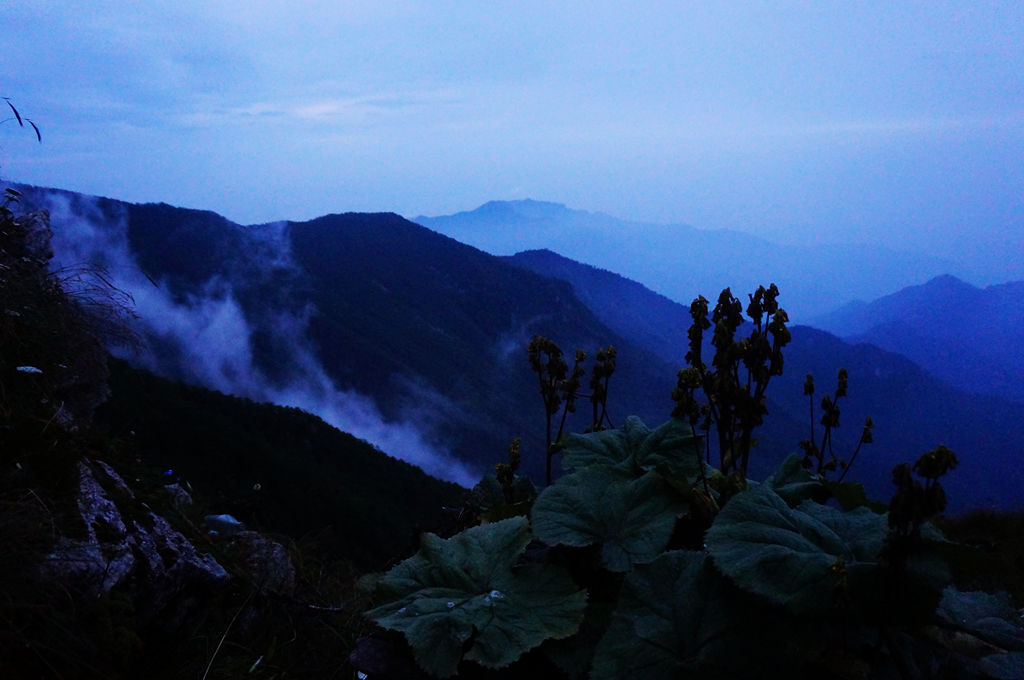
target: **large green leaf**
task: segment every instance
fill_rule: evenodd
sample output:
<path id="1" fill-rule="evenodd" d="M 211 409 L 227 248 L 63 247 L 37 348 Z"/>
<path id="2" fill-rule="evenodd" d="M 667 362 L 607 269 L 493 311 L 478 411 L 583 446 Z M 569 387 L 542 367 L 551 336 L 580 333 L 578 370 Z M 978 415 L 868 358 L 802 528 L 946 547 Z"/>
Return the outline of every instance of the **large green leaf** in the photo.
<path id="1" fill-rule="evenodd" d="M 706 534 L 707 546 L 717 566 L 739 586 L 786 607 L 796 614 L 819 614 L 827 612 L 852 589 L 862 582 L 873 579 L 878 569 L 878 556 L 883 547 L 888 530 L 886 517 L 863 509 L 845 513 L 833 508 L 808 501 L 792 509 L 769 485 L 760 485 L 731 499 Z"/>
<path id="2" fill-rule="evenodd" d="M 487 521 L 492 522 L 520 515 L 528 515 L 533 501 L 537 496 L 537 491 L 532 481 L 527 477 L 517 475 L 513 477 L 511 500 L 507 499 L 505 495 L 505 490 L 495 474 L 490 474 L 483 477 L 474 487 L 471 492 L 472 499 L 481 510 L 481 517 Z"/>
<path id="3" fill-rule="evenodd" d="M 802 465 L 802 456 L 795 454 L 790 454 L 772 475 L 765 479 L 763 483 L 771 488 L 792 507 L 798 505 L 808 499 L 822 500 L 827 497 L 820 476 L 811 474 Z"/>
<path id="4" fill-rule="evenodd" d="M 636 472 L 650 471 L 660 466 L 666 468 L 674 474 L 684 474 L 694 480 L 700 475 L 701 461 L 693 431 L 689 424 L 679 419 L 672 419 L 652 431 L 637 416 L 630 416 L 621 428 L 584 434 L 571 434 L 565 438 L 562 448 L 562 467 L 569 470 L 577 470 L 598 465 L 619 467 Z"/>
<path id="5" fill-rule="evenodd" d="M 536 488 L 530 478 L 518 475 L 514 476 L 512 484 L 512 496 L 511 501 L 506 498 L 504 489 L 495 474 L 487 474 L 471 490 L 472 499 L 482 510 L 486 511 L 504 505 L 532 500 L 537 494 Z"/>
<path id="6" fill-rule="evenodd" d="M 764 673 L 760 663 L 750 662 L 762 652 L 760 642 L 771 638 L 775 647 L 784 648 L 772 635 L 786 628 L 768 626 L 757 607 L 741 600 L 739 595 L 710 564 L 705 553 L 690 551 L 670 551 L 647 565 L 640 566 L 626 577 L 612 620 L 594 655 L 591 680 L 617 680 L 621 678 L 643 678 L 647 680 L 670 680 L 680 677 L 739 677 L 744 667 Z"/>
<path id="7" fill-rule="evenodd" d="M 858 482 L 844 482 L 825 480 L 823 482 L 825 488 L 843 510 L 853 510 L 860 507 L 865 507 L 877 513 L 884 513 L 888 510 L 886 503 L 871 500 L 862 484 Z"/>
<path id="8" fill-rule="evenodd" d="M 1009 652 L 1004 654 L 996 653 L 983 657 L 980 662 L 981 668 L 987 677 L 997 680 L 1018 680 L 1024 676 L 1024 652 Z"/>
<path id="9" fill-rule="evenodd" d="M 655 472 L 648 472 L 637 478 L 626 470 L 604 466 L 594 466 L 563 477 L 542 492 L 534 504 L 532 514 L 534 533 L 542 541 L 550 545 L 565 545 L 579 547 L 601 545 L 601 564 L 611 571 L 626 572 L 635 564 L 649 562 L 664 550 L 672 535 L 676 519 L 686 512 L 688 507 L 674 490 Z"/>
<path id="10" fill-rule="evenodd" d="M 455 675 L 462 658 L 493 668 L 505 667 L 547 639 L 571 636 L 580 626 L 587 597 L 562 569 L 542 563 L 514 567 L 531 539 L 528 520 L 518 517 L 469 529 L 447 540 L 426 533 L 419 552 L 390 570 L 378 583 L 378 598 L 385 602 L 365 614 L 382 627 L 403 632 L 417 661 L 424 670 L 441 678 Z"/>
<path id="11" fill-rule="evenodd" d="M 790 507 L 794 507 L 806 500 L 825 501 L 831 497 L 835 499 L 843 510 L 853 510 L 860 507 L 866 507 L 878 513 L 884 513 L 887 509 L 885 504 L 871 501 L 867 496 L 863 485 L 857 482 L 842 482 L 825 479 L 822 475 L 810 473 L 802 464 L 803 457 L 797 454 L 790 454 L 779 466 L 773 474 L 764 480 L 764 484 L 770 487 L 785 500 Z"/>
<path id="12" fill-rule="evenodd" d="M 590 666 L 597 647 L 609 626 L 616 602 L 591 599 L 588 603 L 583 622 L 578 633 L 568 638 L 545 642 L 541 649 L 545 656 L 566 675 L 569 680 L 581 680 L 589 677 Z"/>
<path id="13" fill-rule="evenodd" d="M 936 613 L 941 622 L 968 632 L 1004 649 L 1024 652 L 1024 628 L 1021 624 L 1020 615 L 1013 603 L 1012 597 L 1007 592 L 991 593 L 976 591 L 963 592 L 949 586 L 944 592 Z"/>
<path id="14" fill-rule="evenodd" d="M 709 601 L 698 580 L 705 569 L 705 558 L 703 554 L 686 551 L 674 551 L 664 555 L 644 568 L 639 568 L 628 576 L 619 595 L 619 602 L 611 623 L 595 654 L 591 679 L 598 680 L 638 677 L 654 680 L 678 678 L 685 658 L 700 646 L 700 641 L 694 634 Z M 713 636 L 715 626 L 710 631 Z"/>
<path id="15" fill-rule="evenodd" d="M 936 552 L 936 544 L 944 539 L 927 524 L 901 567 L 890 566 L 882 556 L 888 536 L 888 518 L 863 507 L 848 512 L 807 500 L 792 509 L 769 485 L 760 485 L 731 499 L 706 534 L 706 544 L 717 566 L 739 586 L 799 615 L 822 615 L 839 611 L 861 618 L 911 621 L 930 617 L 950 576 L 947 568 Z"/>
<path id="16" fill-rule="evenodd" d="M 826 671 L 832 661 L 842 666 L 843 660 L 835 654 L 836 629 L 815 618 L 794 616 L 740 590 L 717 570 L 707 552 L 670 550 L 649 564 L 639 566 L 625 578 L 611 621 L 594 654 L 590 680 L 612 680 L 635 677 L 650 680 L 673 680 L 677 678 L 699 678 L 703 680 L 759 679 L 766 677 L 856 677 L 849 668 L 833 676 Z M 869 631 L 871 645 L 877 638 L 877 627 L 842 626 L 844 640 L 852 642 L 861 631 Z"/>

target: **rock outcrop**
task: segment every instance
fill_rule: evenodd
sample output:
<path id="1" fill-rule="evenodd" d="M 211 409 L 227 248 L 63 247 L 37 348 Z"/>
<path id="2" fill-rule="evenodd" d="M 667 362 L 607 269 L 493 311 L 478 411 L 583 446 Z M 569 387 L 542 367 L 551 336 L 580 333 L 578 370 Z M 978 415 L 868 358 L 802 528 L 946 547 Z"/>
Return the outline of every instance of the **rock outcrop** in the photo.
<path id="1" fill-rule="evenodd" d="M 62 535 L 40 567 L 45 579 L 57 581 L 85 597 L 97 597 L 117 590 L 131 595 L 139 623 L 145 625 L 159 619 L 161 628 L 175 628 L 206 598 L 229 579 L 229 575 L 213 556 L 201 552 L 163 517 L 149 510 L 110 466 L 100 460 L 83 460 L 78 463 L 79 482 L 77 505 L 82 527 L 81 536 Z"/>

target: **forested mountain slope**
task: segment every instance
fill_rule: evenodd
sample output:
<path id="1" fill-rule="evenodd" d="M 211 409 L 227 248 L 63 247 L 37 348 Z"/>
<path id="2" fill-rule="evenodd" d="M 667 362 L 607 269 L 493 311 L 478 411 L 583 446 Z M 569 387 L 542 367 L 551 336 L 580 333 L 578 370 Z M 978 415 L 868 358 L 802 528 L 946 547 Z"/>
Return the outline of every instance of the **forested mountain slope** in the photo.
<path id="1" fill-rule="evenodd" d="M 112 364 L 110 399 L 97 412 L 97 424 L 114 440 L 123 442 L 152 466 L 165 471 L 165 484 L 179 479 L 202 496 L 215 502 L 209 511 L 231 514 L 250 526 L 299 539 L 310 537 L 324 553 L 366 569 L 381 568 L 415 545 L 419 530 L 437 531 L 448 522 L 444 508 L 458 508 L 465 490 L 428 476 L 416 467 L 396 459 L 298 409 L 262 404 L 163 379 L 115 360 Z"/>
<path id="2" fill-rule="evenodd" d="M 994 395 L 1024 403 L 1024 352 L 1013 349 L 1024 335 L 1024 282 L 1014 282 L 977 288 L 952 276 L 940 276 L 920 286 L 909 287 L 868 303 L 852 303 L 812 321 L 813 325 L 841 336 L 852 342 L 866 342 L 904 355 L 935 375 L 967 392 Z"/>
<path id="3" fill-rule="evenodd" d="M 542 468 L 544 414 L 535 375 L 529 371 L 525 347 L 535 333 L 553 338 L 566 352 L 615 345 L 621 357 L 609 406 L 614 423 L 633 411 L 656 423 L 668 417 L 675 370 L 641 345 L 608 329 L 575 295 L 568 284 L 530 273 L 392 214 L 335 214 L 307 222 L 240 226 L 213 213 L 158 205 L 138 205 L 49 189 L 22 187 L 29 207 L 46 207 L 53 216 L 57 259 L 64 263 L 89 263 L 105 267 L 115 283 L 135 296 L 144 351 L 126 356 L 130 362 L 164 376 L 254 399 L 300 407 L 438 476 L 469 484 L 503 458 L 513 437 L 524 437 L 524 469 L 535 474 Z"/>

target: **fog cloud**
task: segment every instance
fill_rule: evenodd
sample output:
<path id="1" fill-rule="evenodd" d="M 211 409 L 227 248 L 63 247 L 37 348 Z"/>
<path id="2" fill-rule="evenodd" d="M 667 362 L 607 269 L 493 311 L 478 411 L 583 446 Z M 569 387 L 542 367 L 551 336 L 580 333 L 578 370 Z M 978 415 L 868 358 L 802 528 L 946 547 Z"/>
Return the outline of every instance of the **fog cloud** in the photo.
<path id="1" fill-rule="evenodd" d="M 105 216 L 93 201 L 72 202 L 65 196 L 51 193 L 46 198 L 54 227 L 55 267 L 90 265 L 106 270 L 113 284 L 133 296 L 138 329 L 145 342 L 141 351 L 114 348 L 115 354 L 155 373 L 249 399 L 302 409 L 398 458 L 419 466 L 430 475 L 471 486 L 479 477 L 468 465 L 454 458 L 421 422 L 428 422 L 418 414 L 408 413 L 415 419 L 392 423 L 385 420 L 370 397 L 337 387 L 311 349 L 307 331 L 312 309 L 263 309 L 259 321 L 248 317 L 236 293 L 238 283 L 222 278 L 211 279 L 197 292 L 173 296 L 166 281 L 152 281 L 140 268 L 128 248 L 127 215 Z M 245 229 L 247 236 L 254 240 L 253 248 L 267 268 L 292 267 L 284 224 Z M 272 333 L 271 346 L 288 354 L 275 363 L 286 367 L 284 374 L 269 378 L 254 362 L 253 337 L 257 324 L 262 332 Z"/>

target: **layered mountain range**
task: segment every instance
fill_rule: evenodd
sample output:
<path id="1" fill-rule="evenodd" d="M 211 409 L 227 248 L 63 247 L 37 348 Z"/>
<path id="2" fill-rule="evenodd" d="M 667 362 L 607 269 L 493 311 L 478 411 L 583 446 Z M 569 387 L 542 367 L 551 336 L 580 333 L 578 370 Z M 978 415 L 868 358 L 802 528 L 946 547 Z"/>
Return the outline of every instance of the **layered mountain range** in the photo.
<path id="1" fill-rule="evenodd" d="M 609 232 L 587 244 L 603 271 L 543 250 L 501 258 L 392 214 L 334 214 L 309 221 L 241 226 L 213 213 L 152 204 L 138 205 L 51 189 L 23 187 L 25 207 L 50 209 L 57 262 L 65 267 L 88 265 L 134 296 L 142 348 L 118 352 L 132 363 L 171 378 L 254 399 L 302 408 L 435 475 L 468 485 L 502 459 L 513 438 L 523 437 L 524 469 L 538 480 L 543 464 L 544 413 L 536 379 L 526 360 L 526 344 L 537 333 L 554 339 L 568 353 L 614 345 L 619 353 L 608 406 L 614 423 L 636 413 L 654 426 L 669 417 L 675 373 L 683 364 L 689 310 L 677 302 L 702 294 L 712 300 L 727 285 L 739 296 L 774 279 L 782 291 L 781 303 L 819 311 L 837 307 L 845 295 L 873 297 L 884 276 L 865 288 L 826 257 L 809 250 L 799 274 L 742 235 L 675 228 L 670 235 L 650 232 L 653 269 L 686 272 L 687 283 L 657 293 L 613 272 L 615 250 L 628 235 Z M 909 317 L 903 300 L 901 318 L 870 311 L 858 326 L 852 315 L 828 317 L 821 326 L 849 336 L 852 342 L 822 330 L 795 325 L 783 375 L 769 388 L 769 417 L 760 431 L 754 475 L 764 474 L 810 433 L 810 403 L 801 391 L 805 374 L 815 374 L 820 394 L 832 390 L 840 366 L 850 371 L 850 396 L 842 401 L 841 454 L 853 450 L 865 416 L 875 419 L 875 443 L 861 454 L 851 475 L 864 481 L 875 498 L 889 498 L 889 470 L 942 443 L 959 453 L 961 464 L 946 484 L 953 510 L 980 506 L 1021 507 L 1024 477 L 1015 464 L 1024 450 L 1024 406 L 1000 390 L 966 390 L 957 377 L 917 363 L 870 334 L 905 334 L 880 325 Z M 961 322 L 961 336 L 972 337 L 971 322 L 942 307 L 943 297 L 921 300 L 922 320 L 947 327 Z M 987 355 L 992 366 L 1016 362 L 1009 343 L 976 336 L 976 346 L 1004 347 Z M 917 262 L 914 277 L 941 273 L 943 262 Z M 903 260 L 883 252 L 872 266 L 887 272 Z M 539 239 L 550 204 L 536 204 Z M 588 424 L 582 415 L 568 423 L 571 430 Z M 762 273 L 761 267 L 778 266 L 779 278 Z M 549 234 L 548 246 L 560 249 L 558 234 Z M 945 336 L 920 330 L 938 344 Z M 489 209 L 500 216 L 505 207 L 494 203 Z"/>
<path id="2" fill-rule="evenodd" d="M 978 288 L 945 274 L 919 286 L 908 287 L 869 303 L 861 302 L 850 303 L 831 313 L 812 320 L 813 325 L 834 333 L 853 343 L 867 343 L 904 355 L 936 376 L 969 392 L 998 395 L 1024 404 L 1024 351 L 1013 348 L 1024 336 L 1024 282 L 1018 281 Z"/>
<path id="3" fill-rule="evenodd" d="M 547 249 L 575 260 L 620 274 L 674 300 L 688 303 L 698 295 L 731 287 L 739 292 L 751 290 L 771 279 L 785 292 L 790 317 L 799 324 L 851 301 L 872 299 L 943 274 L 967 274 L 959 263 L 896 250 L 881 244 L 820 244 L 780 245 L 740 231 L 699 229 L 685 224 L 662 224 L 628 221 L 604 214 L 571 209 L 557 203 L 526 201 L 492 201 L 472 211 L 443 216 L 413 218 L 417 223 L 496 255 L 511 255 L 522 250 Z"/>
<path id="4" fill-rule="evenodd" d="M 468 485 L 504 458 L 513 439 L 522 436 L 524 451 L 543 451 L 544 407 L 525 353 L 532 335 L 551 336 L 569 351 L 613 345 L 626 357 L 614 377 L 613 417 L 625 418 L 627 408 L 654 422 L 668 417 L 675 370 L 636 342 L 609 331 L 563 282 L 530 273 L 389 213 L 332 215 L 307 222 L 241 226 L 213 213 L 158 205 L 140 205 L 60 191 L 22 187 L 25 208 L 42 207 L 51 211 L 57 267 L 84 264 L 103 268 L 109 280 L 133 295 L 144 346 L 138 351 L 120 351 L 130 362 L 163 376 L 254 399 L 302 408 L 398 457 L 422 466 L 429 473 Z M 536 474 L 543 466 L 539 455 L 523 457 L 525 470 Z"/>

